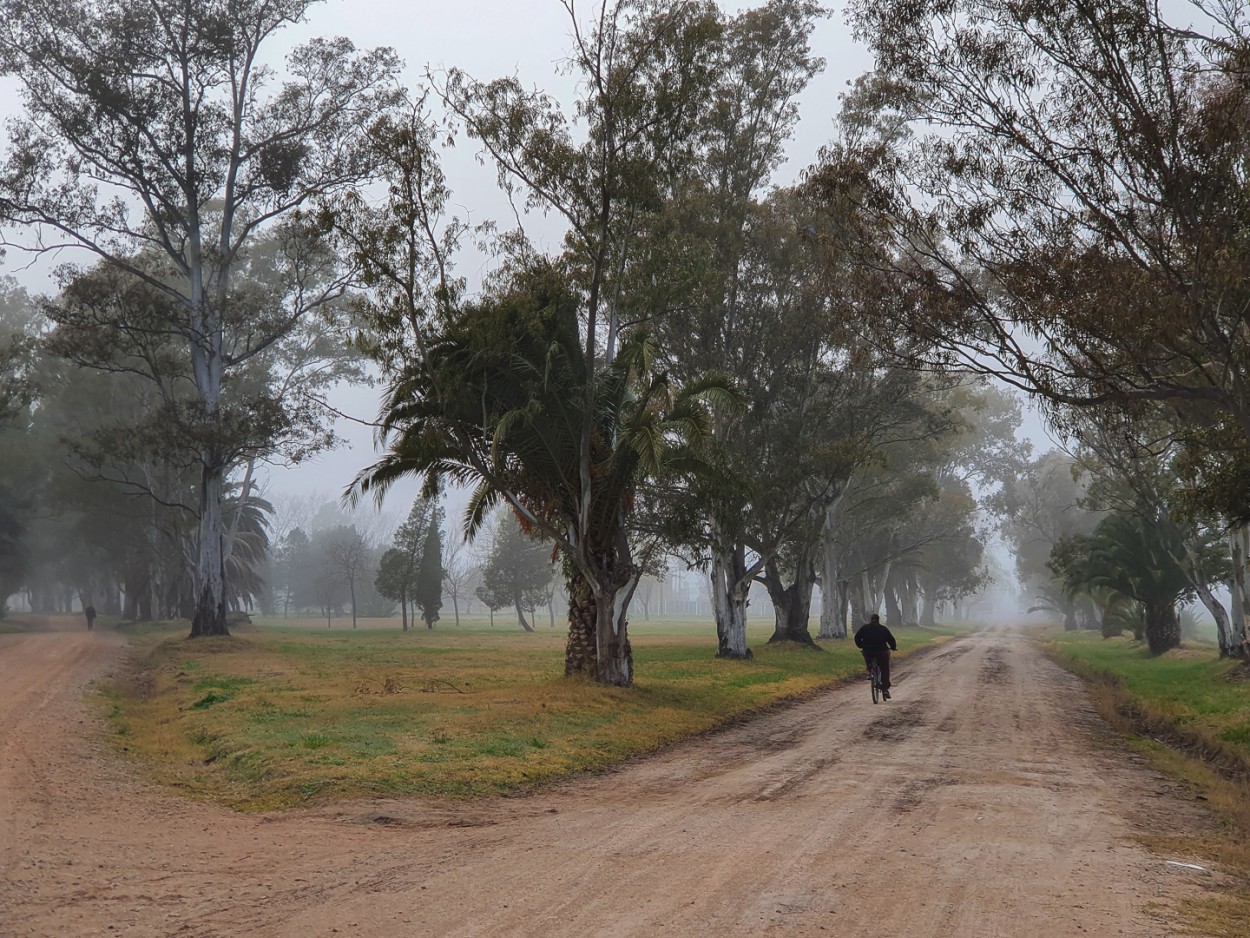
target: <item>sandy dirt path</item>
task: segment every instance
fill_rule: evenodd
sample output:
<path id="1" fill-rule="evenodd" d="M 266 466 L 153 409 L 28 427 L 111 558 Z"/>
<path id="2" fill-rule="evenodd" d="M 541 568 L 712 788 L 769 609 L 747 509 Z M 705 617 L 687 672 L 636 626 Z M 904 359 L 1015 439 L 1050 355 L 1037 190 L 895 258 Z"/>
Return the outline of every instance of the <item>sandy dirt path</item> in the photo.
<path id="1" fill-rule="evenodd" d="M 181 936 L 482 936 L 819 935 L 957 938 L 1173 935 L 1155 909 L 1196 890 L 1196 880 L 1135 845 L 1134 836 L 1163 817 L 1192 823 L 1194 808 L 1168 793 L 1172 785 L 1112 743 L 1077 681 L 1045 660 L 1024 638 L 1006 631 L 979 633 L 927 656 L 897 663 L 895 700 L 873 707 L 864 686 L 848 686 L 606 775 L 529 796 L 466 806 L 410 801 L 361 803 L 270 816 L 246 816 L 176 798 L 143 783 L 99 741 L 100 727 L 82 700 L 89 683 L 122 665 L 125 649 L 119 637 L 101 631 L 0 636 L 0 936 L 176 935 Z"/>

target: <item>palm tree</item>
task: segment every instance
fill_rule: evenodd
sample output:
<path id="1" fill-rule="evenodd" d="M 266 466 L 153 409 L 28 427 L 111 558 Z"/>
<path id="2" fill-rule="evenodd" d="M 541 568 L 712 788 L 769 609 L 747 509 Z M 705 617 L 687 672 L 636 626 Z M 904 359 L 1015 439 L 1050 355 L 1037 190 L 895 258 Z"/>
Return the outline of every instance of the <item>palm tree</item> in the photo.
<path id="1" fill-rule="evenodd" d="M 579 298 L 564 273 L 548 262 L 535 262 L 515 272 L 499 291 L 444 317 L 442 328 L 427 340 L 423 357 L 406 363 L 390 386 L 379 421 L 387 455 L 355 478 L 350 495 L 381 494 L 399 478 L 424 474 L 427 490 L 436 490 L 443 479 L 474 488 L 467 510 L 466 529 L 474 534 L 494 505 L 506 500 L 524 528 L 554 540 L 565 556 L 570 602 L 566 673 L 585 673 L 606 684 L 628 686 L 633 680 L 633 659 L 627 632 L 627 609 L 642 571 L 630 535 L 630 520 L 640 488 L 646 480 L 668 474 L 688 474 L 700 468 L 699 447 L 710 435 L 710 403 L 732 407 L 735 398 L 722 381 L 712 378 L 677 388 L 666 373 L 656 370 L 653 346 L 640 331 L 626 337 L 612 360 L 591 370 L 584 355 L 578 320 Z"/>
<path id="2" fill-rule="evenodd" d="M 1177 526 L 1164 516 L 1147 516 L 1114 511 L 1101 521 L 1090 536 L 1072 539 L 1057 546 L 1052 556 L 1052 567 L 1070 595 L 1112 591 L 1140 604 L 1145 624 L 1145 637 L 1152 654 L 1158 654 L 1180 645 L 1180 628 L 1176 610 L 1177 603 L 1193 595 L 1193 585 L 1176 559 L 1185 556 L 1183 537 Z"/>

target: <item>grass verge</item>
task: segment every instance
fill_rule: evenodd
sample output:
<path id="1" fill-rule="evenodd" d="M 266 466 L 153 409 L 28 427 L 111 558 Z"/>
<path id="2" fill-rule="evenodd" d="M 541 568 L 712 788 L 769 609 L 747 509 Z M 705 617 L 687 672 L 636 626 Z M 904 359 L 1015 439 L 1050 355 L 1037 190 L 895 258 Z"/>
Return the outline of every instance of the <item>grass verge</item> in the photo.
<path id="1" fill-rule="evenodd" d="M 1215 823 L 1199 835 L 1150 837 L 1146 845 L 1160 852 L 1197 854 L 1214 860 L 1230 878 L 1229 889 L 1185 902 L 1179 910 L 1194 935 L 1241 937 L 1250 918 L 1250 672 L 1240 663 L 1219 659 L 1215 646 L 1195 641 L 1155 658 L 1142 643 L 1123 638 L 1107 639 L 1090 632 L 1046 632 L 1039 637 L 1051 659 L 1085 679 L 1097 707 L 1109 724 L 1128 739 L 1130 746 L 1168 774 L 1184 782 L 1209 807 Z"/>
<path id="2" fill-rule="evenodd" d="M 112 730 L 155 781 L 244 811 L 270 809 L 329 799 L 397 795 L 473 796 L 513 792 L 587 771 L 599 770 L 720 726 L 780 701 L 802 697 L 861 671 L 863 662 L 850 642 L 827 642 L 823 654 L 795 647 L 769 647 L 763 626 L 751 630 L 755 659 L 742 662 L 716 660 L 707 623 L 642 623 L 630 627 L 638 675 L 632 689 L 603 688 L 562 675 L 564 634 L 550 628 L 529 634 L 476 623 L 403 633 L 395 626 L 327 629 L 324 622 L 263 622 L 233 638 L 187 640 L 184 625 L 131 629 L 135 665 L 126 679 L 101 692 Z M 955 631 L 908 629 L 898 635 L 903 653 L 948 639 Z"/>

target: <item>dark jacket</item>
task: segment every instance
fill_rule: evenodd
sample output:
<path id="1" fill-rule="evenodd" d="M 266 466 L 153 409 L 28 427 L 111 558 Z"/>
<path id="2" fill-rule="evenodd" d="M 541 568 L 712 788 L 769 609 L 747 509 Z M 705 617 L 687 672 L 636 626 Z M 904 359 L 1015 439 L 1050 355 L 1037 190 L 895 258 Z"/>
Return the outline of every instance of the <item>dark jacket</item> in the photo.
<path id="1" fill-rule="evenodd" d="M 895 638 L 887 627 L 883 624 L 870 622 L 860 627 L 855 633 L 854 640 L 857 647 L 868 653 L 878 653 L 888 648 L 897 650 Z"/>

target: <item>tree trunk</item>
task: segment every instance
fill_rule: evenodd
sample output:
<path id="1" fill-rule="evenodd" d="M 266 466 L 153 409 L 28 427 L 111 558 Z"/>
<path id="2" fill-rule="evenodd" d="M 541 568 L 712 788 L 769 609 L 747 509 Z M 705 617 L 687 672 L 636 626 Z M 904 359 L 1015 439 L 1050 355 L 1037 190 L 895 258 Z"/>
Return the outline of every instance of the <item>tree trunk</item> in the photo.
<path id="1" fill-rule="evenodd" d="M 796 642 L 812 648 L 818 648 L 810 635 L 808 624 L 814 579 L 813 565 L 809 552 L 805 550 L 800 552 L 794 583 L 787 588 L 775 563 L 771 560 L 765 567 L 764 581 L 774 607 L 775 621 L 775 633 L 768 639 L 769 644 L 788 641 Z"/>
<path id="2" fill-rule="evenodd" d="M 207 460 L 203 469 L 200 496 L 200 516 L 198 537 L 199 553 L 195 576 L 195 608 L 192 620 L 191 637 L 228 635 L 225 600 L 224 535 L 222 508 L 225 476 L 224 467 L 218 465 L 212 460 Z"/>
<path id="3" fill-rule="evenodd" d="M 406 596 L 401 593 L 401 597 L 400 601 L 401 607 L 401 611 L 402 631 L 408 631 L 408 620 L 407 611 Z"/>
<path id="4" fill-rule="evenodd" d="M 1215 621 L 1217 629 L 1217 641 L 1221 658 L 1230 657 L 1233 653 L 1233 640 L 1228 613 L 1223 605 L 1212 593 L 1205 580 L 1199 578 L 1195 583 L 1195 588 L 1200 600 L 1210 613 Z"/>
<path id="5" fill-rule="evenodd" d="M 524 631 L 533 633 L 534 629 L 525 618 L 523 609 L 519 599 L 514 599 L 514 607 L 518 617 L 518 621 Z"/>
<path id="6" fill-rule="evenodd" d="M 745 548 L 740 544 L 729 550 L 722 549 L 714 551 L 711 574 L 711 592 L 718 640 L 718 650 L 715 657 L 740 660 L 753 658 L 753 653 L 747 644 L 746 629 L 746 607 L 751 583 L 745 568 Z"/>
<path id="7" fill-rule="evenodd" d="M 352 613 L 352 629 L 357 628 L 357 607 L 355 585 L 355 577 L 349 578 L 349 588 Z"/>
<path id="8" fill-rule="evenodd" d="M 920 616 L 920 626 L 933 629 L 936 625 L 936 599 L 933 591 L 929 590 L 925 590 L 923 594 L 921 615 Z"/>
<path id="9" fill-rule="evenodd" d="M 1064 616 L 1064 631 L 1076 631 L 1080 627 L 1077 621 L 1075 604 L 1069 603 L 1063 608 Z"/>
<path id="10" fill-rule="evenodd" d="M 632 647 L 629 641 L 627 611 L 638 578 L 632 575 L 627 582 L 612 589 L 603 589 L 594 597 L 596 644 L 596 665 L 595 678 L 598 683 L 614 686 L 627 687 L 632 685 L 633 673 Z"/>
<path id="11" fill-rule="evenodd" d="M 1174 603 L 1170 601 L 1156 600 L 1144 603 L 1145 617 L 1145 636 L 1151 654 L 1157 655 L 1180 646 L 1180 627 Z"/>
<path id="12" fill-rule="evenodd" d="M 902 624 L 908 626 L 919 625 L 917 580 L 910 574 L 901 579 L 900 592 L 901 603 L 903 612 Z"/>
<path id="13" fill-rule="evenodd" d="M 848 635 L 848 617 L 849 585 L 845 580 L 835 579 L 832 586 L 825 586 L 826 581 L 822 580 L 822 603 L 818 639 L 845 639 Z"/>
<path id="14" fill-rule="evenodd" d="M 888 583 L 884 591 L 884 601 L 886 612 L 886 625 L 890 628 L 899 628 L 903 626 L 904 622 L 903 616 L 897 593 L 897 583 Z"/>
<path id="15" fill-rule="evenodd" d="M 569 600 L 568 616 L 569 630 L 566 646 L 565 676 L 578 675 L 594 676 L 595 671 L 595 608 L 590 588 L 581 574 L 575 574 L 566 581 Z"/>
<path id="16" fill-rule="evenodd" d="M 867 621 L 867 613 L 861 578 L 860 582 L 854 583 L 847 582 L 847 589 L 850 608 L 850 623 L 856 627 Z"/>
<path id="17" fill-rule="evenodd" d="M 458 608 L 458 602 L 457 597 L 453 594 L 452 596 L 455 624 L 458 628 L 460 625 L 460 620 Z"/>
<path id="18" fill-rule="evenodd" d="M 1235 525 L 1229 529 L 1229 542 L 1232 567 L 1232 575 L 1230 584 L 1232 613 L 1230 644 L 1230 654 L 1245 660 L 1250 660 L 1250 597 L 1247 593 L 1247 549 L 1250 544 L 1250 528 L 1243 525 Z"/>
<path id="19" fill-rule="evenodd" d="M 842 579 L 840 560 L 836 544 L 838 507 L 841 500 L 840 496 L 825 508 L 821 537 L 821 577 L 822 603 L 818 637 L 825 639 L 845 639 L 848 634 L 846 614 L 848 586 Z"/>

